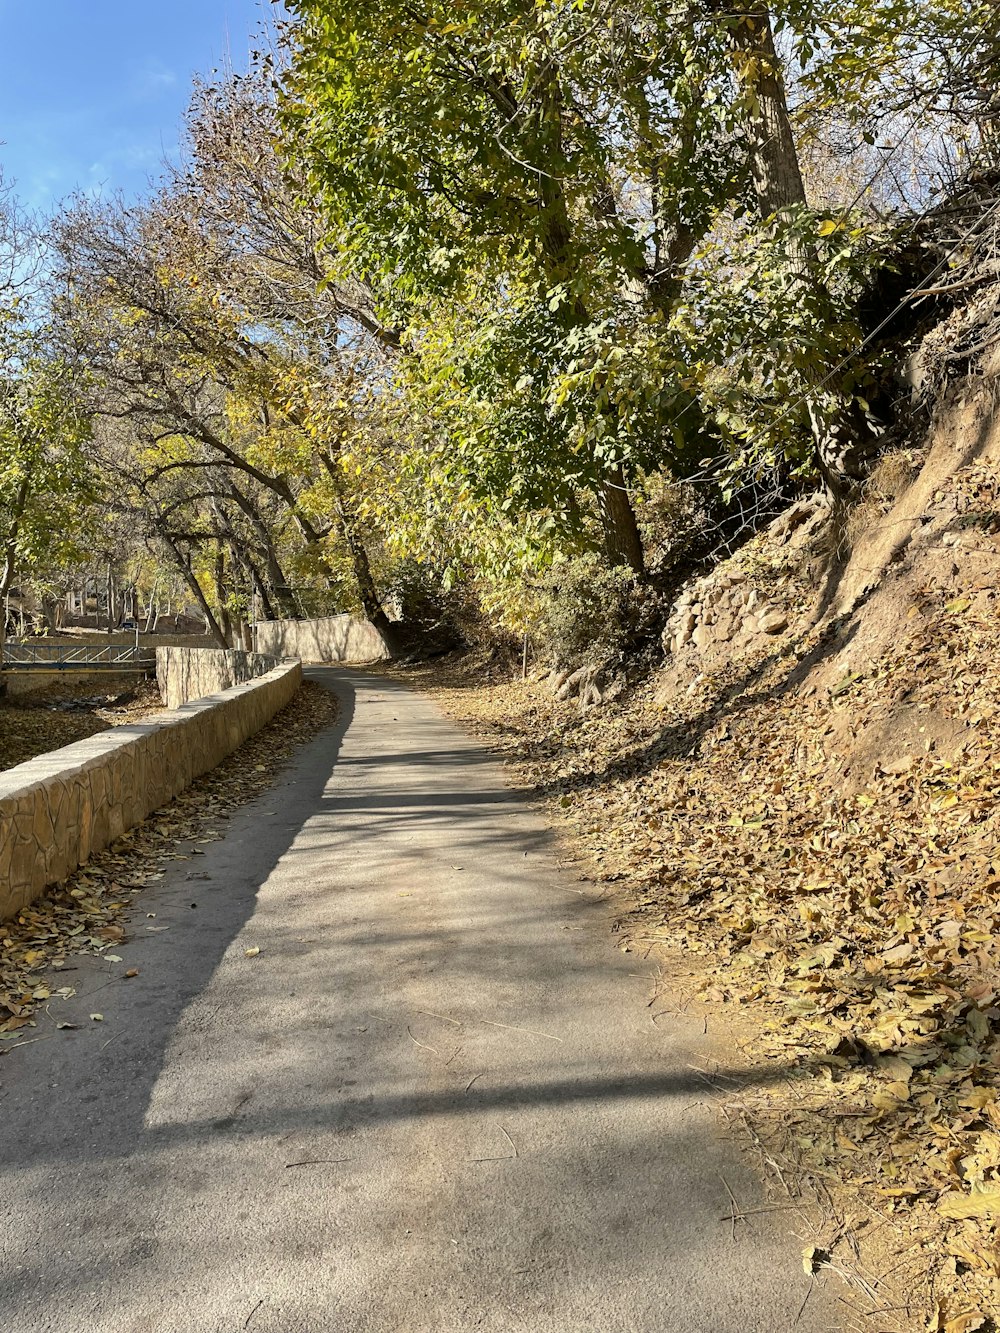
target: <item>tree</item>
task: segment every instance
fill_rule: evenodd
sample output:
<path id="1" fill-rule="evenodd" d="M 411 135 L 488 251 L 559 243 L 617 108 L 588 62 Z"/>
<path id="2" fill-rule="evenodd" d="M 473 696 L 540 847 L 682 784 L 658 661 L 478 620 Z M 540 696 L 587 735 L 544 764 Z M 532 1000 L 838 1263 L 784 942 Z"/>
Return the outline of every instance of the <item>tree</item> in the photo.
<path id="1" fill-rule="evenodd" d="M 104 466 L 129 480 L 132 503 L 143 506 L 161 541 L 169 544 L 172 527 L 163 520 L 187 506 L 211 502 L 226 509 L 230 530 L 249 524 L 275 602 L 286 613 L 295 613 L 294 597 L 266 515 L 273 503 L 290 520 L 318 570 L 327 569 L 330 522 L 310 504 L 307 492 L 316 472 L 309 462 L 311 445 L 301 426 L 289 417 L 287 375 L 295 365 L 294 334 L 262 324 L 239 285 L 223 286 L 215 281 L 216 268 L 227 268 L 218 238 L 200 229 L 186 199 L 165 193 L 145 208 L 79 206 L 59 222 L 55 241 L 60 262 L 55 281 L 65 349 L 85 373 L 86 404 L 96 418 L 95 448 Z"/>
<path id="2" fill-rule="evenodd" d="M 17 576 L 80 557 L 85 549 L 88 506 L 93 497 L 82 450 L 90 425 L 74 406 L 75 395 L 69 371 L 41 343 L 37 331 L 26 328 L 20 317 L 9 315 L 0 329 L 0 605 L 4 605 Z M 0 663 L 3 656 L 5 613 L 0 628 Z"/>
<path id="3" fill-rule="evenodd" d="M 817 238 L 842 233 L 853 220 L 815 218 L 810 209 L 786 87 L 785 65 L 776 48 L 772 12 L 765 0 L 754 0 L 734 11 L 715 0 L 709 6 L 730 38 L 741 95 L 739 113 L 747 146 L 751 178 L 761 224 L 773 232 L 785 249 L 785 302 L 790 310 L 805 306 L 817 327 L 816 354 L 803 362 L 809 389 L 806 394 L 818 468 L 832 494 L 839 495 L 846 483 L 863 475 L 865 459 L 878 445 L 865 400 L 856 391 L 865 369 L 850 357 L 852 333 L 844 340 L 845 319 L 830 281 L 833 268 L 822 253 Z M 967 56 L 976 42 L 967 40 L 968 13 L 947 2 L 914 8 L 891 0 L 880 1 L 841 12 L 836 31 L 809 7 L 779 8 L 783 34 L 805 68 L 804 87 L 839 100 L 840 114 L 864 125 L 871 119 L 873 87 L 884 93 L 917 63 L 926 82 L 922 91 L 913 91 L 906 77 L 895 109 L 917 110 L 908 127 L 910 131 L 947 90 L 948 63 L 932 64 L 934 44 L 965 35 Z M 850 361 L 846 375 L 837 376 L 835 362 Z M 862 139 L 874 139 L 869 130 L 862 128 Z"/>
<path id="4" fill-rule="evenodd" d="M 554 352 L 546 373 L 572 387 L 578 405 L 576 439 L 564 441 L 562 476 L 578 478 L 597 499 L 608 560 L 643 570 L 643 555 L 630 492 L 641 467 L 634 441 L 613 400 L 580 367 L 611 322 L 622 328 L 653 313 L 667 321 L 681 288 L 684 264 L 741 170 L 740 156 L 728 153 L 724 88 L 707 95 L 699 44 L 720 42 L 710 26 L 664 21 L 657 6 L 567 6 L 511 0 L 500 6 L 430 4 L 418 12 L 407 3 L 353 4 L 295 0 L 286 39 L 293 60 L 284 77 L 283 117 L 293 162 L 324 207 L 330 231 L 396 321 L 410 324 L 434 297 L 445 301 L 469 282 L 489 292 L 496 311 L 534 311 L 540 351 Z"/>

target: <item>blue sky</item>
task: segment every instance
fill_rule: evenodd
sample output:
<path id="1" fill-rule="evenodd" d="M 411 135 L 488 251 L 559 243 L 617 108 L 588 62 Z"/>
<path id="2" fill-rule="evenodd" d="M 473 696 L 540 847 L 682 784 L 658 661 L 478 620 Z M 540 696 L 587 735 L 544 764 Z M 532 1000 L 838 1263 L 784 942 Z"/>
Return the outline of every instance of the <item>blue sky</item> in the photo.
<path id="1" fill-rule="evenodd" d="M 164 156 L 176 157 L 182 115 L 194 73 L 207 74 L 229 55 L 236 69 L 245 67 L 252 37 L 275 13 L 267 0 L 63 0 L 0 0 L 0 166 L 21 202 L 32 209 L 48 210 L 74 190 L 142 194 L 149 178 L 157 176 Z"/>

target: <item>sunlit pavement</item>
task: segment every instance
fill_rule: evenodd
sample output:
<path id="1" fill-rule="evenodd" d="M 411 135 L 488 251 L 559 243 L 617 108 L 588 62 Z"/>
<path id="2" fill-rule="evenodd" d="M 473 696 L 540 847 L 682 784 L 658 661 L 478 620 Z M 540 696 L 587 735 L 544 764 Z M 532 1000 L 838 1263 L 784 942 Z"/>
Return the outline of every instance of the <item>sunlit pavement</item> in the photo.
<path id="1" fill-rule="evenodd" d="M 340 724 L 308 747 L 270 793 L 231 822 L 226 837 L 173 869 L 139 901 L 120 965 L 81 958 L 71 979 L 79 994 L 57 1016 L 81 1024 L 75 1032 L 41 1024 L 37 1041 L 0 1059 L 0 1329 L 20 1333 L 240 1333 L 432 1333 L 614 1333 L 798 1333 L 835 1327 L 833 1295 L 810 1287 L 787 1213 L 758 1213 L 732 1228 L 730 1189 L 745 1212 L 764 1203 L 752 1170 L 718 1132 L 718 1112 L 698 1071 L 712 1054 L 700 1029 L 681 1017 L 652 1024 L 647 1008 L 653 964 L 615 951 L 599 889 L 559 864 L 540 816 L 504 786 L 498 767 L 415 693 L 367 674 L 313 669 L 343 699 Z"/>

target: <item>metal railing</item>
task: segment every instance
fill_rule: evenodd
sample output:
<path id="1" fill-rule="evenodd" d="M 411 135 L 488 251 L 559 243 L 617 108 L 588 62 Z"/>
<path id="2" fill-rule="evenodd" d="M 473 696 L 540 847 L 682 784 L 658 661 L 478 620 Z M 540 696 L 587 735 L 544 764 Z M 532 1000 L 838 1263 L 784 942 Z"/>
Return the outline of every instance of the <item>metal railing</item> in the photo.
<path id="1" fill-rule="evenodd" d="M 28 670 L 32 669 L 61 670 L 150 670 L 155 668 L 156 662 L 155 648 L 130 644 L 96 645 L 92 643 L 74 645 L 8 641 L 4 646 L 2 666 L 4 670 Z"/>

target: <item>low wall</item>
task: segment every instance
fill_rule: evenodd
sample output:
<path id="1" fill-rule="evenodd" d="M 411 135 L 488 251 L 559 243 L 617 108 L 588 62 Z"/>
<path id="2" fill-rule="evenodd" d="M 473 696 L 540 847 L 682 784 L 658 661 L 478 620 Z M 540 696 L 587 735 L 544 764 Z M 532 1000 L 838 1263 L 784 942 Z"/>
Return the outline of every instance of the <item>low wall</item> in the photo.
<path id="1" fill-rule="evenodd" d="M 11 698 L 42 692 L 56 686 L 79 686 L 82 694 L 91 691 L 98 695 L 119 692 L 134 688 L 146 678 L 144 673 L 119 673 L 100 668 L 89 671 L 82 669 L 72 671 L 59 669 L 49 670 L 32 668 L 23 671 L 7 670 L 0 673 L 0 692 Z"/>
<path id="2" fill-rule="evenodd" d="M 342 662 L 365 663 L 389 659 L 391 654 L 379 631 L 366 620 L 348 614 L 319 619 L 296 621 L 289 620 L 262 622 L 256 626 L 258 652 L 280 657 L 293 656 L 309 662 Z"/>
<path id="3" fill-rule="evenodd" d="M 302 681 L 301 664 L 285 663 L 258 679 L 156 716 L 153 721 L 115 728 L 0 773 L 0 921 L 10 917 L 72 871 L 224 759 L 291 700 Z"/>
<path id="4" fill-rule="evenodd" d="M 156 674 L 161 696 L 167 708 L 176 708 L 192 700 L 204 698 L 265 675 L 278 665 L 278 656 L 214 648 L 168 647 L 157 647 L 156 658 Z"/>

